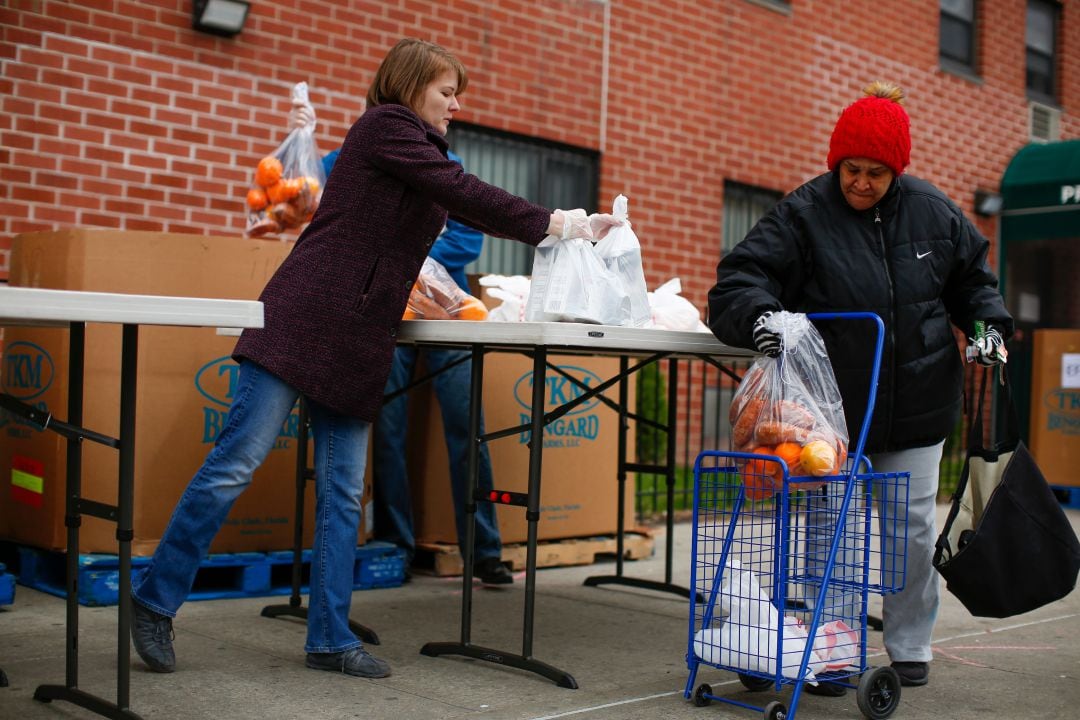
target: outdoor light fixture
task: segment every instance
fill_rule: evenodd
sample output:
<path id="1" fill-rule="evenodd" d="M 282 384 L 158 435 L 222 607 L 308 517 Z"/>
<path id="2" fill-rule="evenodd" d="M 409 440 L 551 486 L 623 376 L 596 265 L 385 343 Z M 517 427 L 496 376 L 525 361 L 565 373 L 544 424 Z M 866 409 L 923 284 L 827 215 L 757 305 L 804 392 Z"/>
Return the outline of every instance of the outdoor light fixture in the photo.
<path id="1" fill-rule="evenodd" d="M 192 27 L 196 30 L 211 34 L 229 37 L 235 36 L 242 30 L 251 4 L 246 0 L 193 0 Z"/>
<path id="2" fill-rule="evenodd" d="M 976 214 L 986 217 L 996 216 L 1001 212 L 1003 205 L 1003 199 L 1001 195 L 995 192 L 980 189 L 976 189 L 975 194 L 974 206 Z"/>

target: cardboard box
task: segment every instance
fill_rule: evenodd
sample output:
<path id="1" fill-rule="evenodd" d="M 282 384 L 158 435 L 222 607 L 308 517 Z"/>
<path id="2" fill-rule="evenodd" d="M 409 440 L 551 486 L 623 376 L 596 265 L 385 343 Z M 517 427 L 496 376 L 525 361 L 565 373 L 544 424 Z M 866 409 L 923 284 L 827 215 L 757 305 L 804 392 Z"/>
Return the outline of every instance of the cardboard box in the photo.
<path id="1" fill-rule="evenodd" d="M 542 462 L 540 540 L 615 534 L 617 530 L 617 483 L 618 414 L 595 398 L 545 428 Z M 417 541 L 422 542 L 457 543 L 442 419 L 432 395 L 415 399 L 410 409 L 410 467 Z M 530 422 L 532 360 L 517 354 L 492 353 L 484 357 L 484 400 L 485 430 L 490 431 Z M 528 488 L 529 447 L 526 433 L 489 442 L 495 489 L 526 493 Z M 592 387 L 618 373 L 619 359 L 562 354 L 548 359 Z M 503 544 L 526 542 L 528 527 L 523 506 L 496 506 Z M 550 410 L 580 393 L 571 382 L 549 370 L 546 409 Z M 632 525 L 634 501 L 634 477 L 627 479 L 626 520 Z M 628 459 L 634 456 L 633 433 L 628 434 Z M 607 391 L 610 398 L 617 399 L 617 385 Z M 430 389 L 413 393 L 427 396 Z M 634 384 L 631 378 L 631 408 Z"/>
<path id="2" fill-rule="evenodd" d="M 1076 471 L 1080 464 L 1080 329 L 1037 329 L 1033 333 L 1032 376 L 1030 426 L 1030 449 L 1046 479 L 1051 485 L 1080 487 L 1080 478 Z"/>
<path id="3" fill-rule="evenodd" d="M 76 229 L 18 235 L 12 243 L 10 285 L 60 289 L 254 300 L 291 249 L 291 243 L 192 235 Z M 217 335 L 215 328 L 143 327 L 139 329 L 133 555 L 152 554 L 184 489 L 212 447 L 231 403 L 230 386 L 238 368 L 229 357 L 237 338 Z M 53 550 L 65 549 L 64 503 L 66 441 L 51 430 L 43 432 L 0 410 L 0 510 L 0 535 L 18 542 Z M 295 510 L 295 463 L 299 415 L 294 411 L 283 427 L 277 443 L 235 505 L 211 547 L 211 552 L 272 551 L 292 548 Z M 11 327 L 4 329 L 3 391 L 48 410 L 61 420 L 67 419 L 69 333 L 55 328 Z M 115 437 L 119 431 L 120 325 L 88 324 L 86 330 L 83 427 Z M 117 501 L 118 452 L 94 442 L 82 443 L 82 498 L 113 504 Z M 81 552 L 116 553 L 115 523 L 84 516 L 80 532 Z M 308 482 L 304 528 L 308 546 L 314 524 L 314 490 Z"/>

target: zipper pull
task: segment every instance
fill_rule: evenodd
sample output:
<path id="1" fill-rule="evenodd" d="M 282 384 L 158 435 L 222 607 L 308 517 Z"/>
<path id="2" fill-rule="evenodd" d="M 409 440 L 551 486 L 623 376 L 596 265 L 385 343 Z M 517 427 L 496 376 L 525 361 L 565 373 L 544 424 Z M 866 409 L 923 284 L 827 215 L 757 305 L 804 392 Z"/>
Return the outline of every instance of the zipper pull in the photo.
<path id="1" fill-rule="evenodd" d="M 881 224 L 882 220 L 881 221 L 880 209 L 876 207 L 875 208 L 875 213 L 874 222 L 877 224 Z"/>

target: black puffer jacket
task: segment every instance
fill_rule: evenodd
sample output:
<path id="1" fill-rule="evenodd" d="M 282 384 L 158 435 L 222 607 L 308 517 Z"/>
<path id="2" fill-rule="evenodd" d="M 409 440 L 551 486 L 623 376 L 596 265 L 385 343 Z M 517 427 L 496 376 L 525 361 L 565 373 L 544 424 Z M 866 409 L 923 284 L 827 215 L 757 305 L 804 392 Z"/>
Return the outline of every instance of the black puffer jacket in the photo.
<path id="1" fill-rule="evenodd" d="M 866 453 L 899 450 L 939 443 L 954 427 L 961 411 L 963 366 L 950 321 L 970 338 L 975 320 L 991 321 L 1008 339 L 1014 327 L 987 262 L 989 243 L 943 193 L 925 181 L 906 175 L 899 176 L 876 208 L 857 212 L 843 198 L 835 172 L 812 179 L 779 202 L 717 266 L 717 283 L 709 293 L 709 327 L 724 344 L 753 348 L 752 325 L 767 309 L 797 312 L 872 311 L 884 320 L 886 332 L 878 392 Z M 833 320 L 816 323 L 827 346 L 844 402 L 849 434 L 854 445 L 866 409 L 873 358 L 873 329 L 868 321 Z"/>

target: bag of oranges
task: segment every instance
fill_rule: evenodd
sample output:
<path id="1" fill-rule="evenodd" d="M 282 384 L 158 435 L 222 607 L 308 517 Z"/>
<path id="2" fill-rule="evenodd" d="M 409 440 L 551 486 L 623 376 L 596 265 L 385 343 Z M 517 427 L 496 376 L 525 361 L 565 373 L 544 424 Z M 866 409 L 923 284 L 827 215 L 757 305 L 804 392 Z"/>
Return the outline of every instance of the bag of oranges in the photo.
<path id="1" fill-rule="evenodd" d="M 776 312 L 767 321 L 767 328 L 776 332 L 782 339 L 782 352 L 779 358 L 759 357 L 744 376 L 732 401 L 729 416 L 732 427 L 732 441 L 735 451 L 780 457 L 788 467 L 788 475 L 821 477 L 838 474 L 846 461 L 848 437 L 842 401 L 822 337 L 803 313 Z M 777 462 L 770 460 L 752 460 L 744 464 L 748 488 L 762 486 L 761 477 L 771 478 L 773 487 L 759 489 L 780 490 L 784 472 Z M 796 489 L 812 489 L 813 484 L 800 483 Z"/>
<path id="2" fill-rule="evenodd" d="M 256 237 L 298 228 L 309 221 L 317 208 L 325 178 L 321 157 L 314 136 L 315 123 L 311 122 L 292 131 L 272 154 L 262 158 L 256 166 L 252 185 L 246 196 L 247 223 L 245 236 Z M 300 103 L 309 105 L 307 82 L 299 82 L 292 89 L 292 101 L 294 105 Z"/>
<path id="3" fill-rule="evenodd" d="M 403 319 L 408 320 L 424 319 L 461 320 L 487 320 L 488 310 L 479 299 L 465 292 L 457 285 L 443 266 L 429 257 L 425 260 L 418 277 L 412 287 Z"/>

